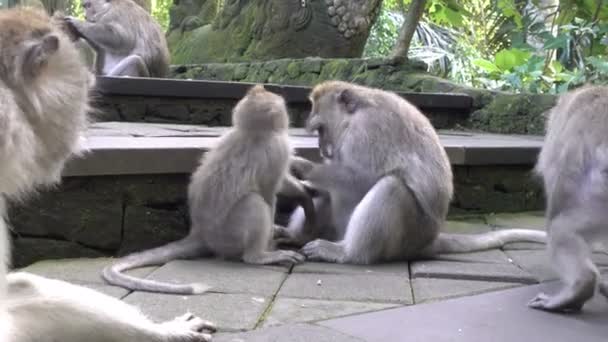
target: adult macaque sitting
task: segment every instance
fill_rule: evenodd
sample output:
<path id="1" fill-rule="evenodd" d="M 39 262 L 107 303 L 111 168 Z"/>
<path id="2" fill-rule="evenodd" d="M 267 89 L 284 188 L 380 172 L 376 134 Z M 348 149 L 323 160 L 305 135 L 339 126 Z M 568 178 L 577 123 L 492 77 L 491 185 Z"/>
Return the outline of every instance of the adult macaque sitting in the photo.
<path id="1" fill-rule="evenodd" d="M 84 39 L 95 51 L 97 55 L 95 68 L 97 75 L 118 76 L 153 77 L 164 77 L 168 73 L 169 61 L 170 57 L 165 37 L 160 26 L 145 9 L 132 0 L 84 0 L 82 4 L 85 12 L 86 22 L 70 16 L 64 17 L 68 31 L 74 35 Z"/>

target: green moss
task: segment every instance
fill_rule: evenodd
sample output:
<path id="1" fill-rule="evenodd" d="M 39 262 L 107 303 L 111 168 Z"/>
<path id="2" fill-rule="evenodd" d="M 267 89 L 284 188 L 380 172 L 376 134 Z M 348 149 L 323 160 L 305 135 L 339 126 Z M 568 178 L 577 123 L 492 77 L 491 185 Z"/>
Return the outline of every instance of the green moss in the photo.
<path id="1" fill-rule="evenodd" d="M 300 75 L 300 63 L 293 61 L 287 67 L 287 72 L 290 78 L 295 79 Z"/>
<path id="2" fill-rule="evenodd" d="M 332 59 L 324 63 L 323 67 L 320 73 L 319 80 L 346 80 L 351 73 L 352 69 L 352 65 L 349 60 L 343 59 Z"/>
<path id="3" fill-rule="evenodd" d="M 307 73 L 320 73 L 322 68 L 322 59 L 320 58 L 306 58 L 301 61 L 301 65 L 300 68 L 302 72 Z"/>
<path id="4" fill-rule="evenodd" d="M 248 63 L 245 63 L 241 64 L 237 64 L 233 75 L 233 80 L 239 81 L 244 79 L 246 78 L 249 71 L 249 65 Z"/>
<path id="5" fill-rule="evenodd" d="M 542 114 L 554 105 L 556 97 L 551 95 L 512 94 L 500 93 L 495 95 L 487 105 L 473 112 L 469 120 L 470 124 L 474 128 L 500 133 L 539 134 L 543 134 L 544 120 Z"/>

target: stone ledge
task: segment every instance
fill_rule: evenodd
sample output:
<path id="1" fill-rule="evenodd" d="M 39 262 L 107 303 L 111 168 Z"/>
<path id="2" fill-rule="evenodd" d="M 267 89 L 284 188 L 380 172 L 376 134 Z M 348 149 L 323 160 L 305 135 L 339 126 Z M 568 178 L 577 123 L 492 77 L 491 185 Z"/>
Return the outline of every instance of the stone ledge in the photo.
<path id="1" fill-rule="evenodd" d="M 202 153 L 213 147 L 219 136 L 228 128 L 224 127 L 203 127 L 199 126 L 132 123 L 107 122 L 91 125 L 85 145 L 89 152 L 70 161 L 63 176 L 89 176 L 112 175 L 191 173 L 197 165 Z M 440 131 L 440 137 L 452 164 L 461 166 L 484 165 L 533 165 L 542 144 L 542 138 L 533 136 L 517 136 L 471 133 L 451 131 Z M 319 160 L 317 137 L 306 133 L 303 129 L 294 128 L 290 130 L 291 141 L 298 154 L 308 159 Z"/>
<path id="2" fill-rule="evenodd" d="M 97 121 L 145 122 L 187 124 L 213 126 L 229 126 L 231 122 L 231 112 L 236 104 L 255 83 L 262 83 L 268 89 L 281 95 L 286 99 L 292 127 L 303 127 L 310 110 L 309 94 L 311 90 L 310 84 L 304 85 L 284 85 L 268 80 L 259 80 L 244 82 L 237 80 L 210 80 L 139 78 L 98 77 L 93 106 L 97 109 Z M 449 93 L 431 92 L 404 92 L 397 89 L 398 93 L 419 108 L 431 121 L 435 127 L 448 129 L 465 124 L 472 110 L 474 100 L 470 95 L 455 91 Z"/>
<path id="3" fill-rule="evenodd" d="M 121 96 L 135 96 L 181 98 L 212 99 L 225 99 L 240 100 L 253 85 L 258 84 L 251 82 L 242 82 L 157 78 L 121 77 L 115 77 L 99 76 L 97 80 L 96 89 L 104 95 Z M 472 106 L 473 100 L 471 96 L 464 94 L 429 92 L 422 93 L 408 92 L 396 92 L 416 106 L 422 109 L 438 108 L 469 112 Z M 312 87 L 275 84 L 264 83 L 264 87 L 268 90 L 283 96 L 288 103 L 308 103 Z"/>

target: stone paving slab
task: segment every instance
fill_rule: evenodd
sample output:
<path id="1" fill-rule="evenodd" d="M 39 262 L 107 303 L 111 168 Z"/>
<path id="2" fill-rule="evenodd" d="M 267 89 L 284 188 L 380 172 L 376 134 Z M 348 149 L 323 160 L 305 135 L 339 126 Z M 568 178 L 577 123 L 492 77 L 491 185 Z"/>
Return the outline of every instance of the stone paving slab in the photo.
<path id="1" fill-rule="evenodd" d="M 530 242 L 515 242 L 513 243 L 509 243 L 502 247 L 503 252 L 504 251 L 513 250 L 543 250 L 547 249 L 545 244 Z"/>
<path id="2" fill-rule="evenodd" d="M 457 297 L 462 297 L 519 286 L 522 284 L 506 282 L 496 282 L 472 280 L 443 279 L 433 278 L 416 278 L 411 280 L 414 294 L 414 299 L 416 304 L 432 301 L 442 300 Z"/>
<path id="3" fill-rule="evenodd" d="M 287 276 L 288 267 L 278 266 L 264 266 L 248 265 L 243 263 L 235 262 L 223 261 L 215 259 L 202 259 L 198 260 L 179 260 L 168 263 L 154 271 L 148 278 L 161 281 L 179 283 L 192 283 L 196 282 L 203 283 L 212 287 L 211 292 L 236 293 L 246 293 L 266 295 L 274 295 L 277 291 Z"/>
<path id="4" fill-rule="evenodd" d="M 571 315 L 552 314 L 527 308 L 526 303 L 540 291 L 552 293 L 556 290 L 557 282 L 532 286 L 528 286 L 439 302 L 392 309 L 320 322 L 321 325 L 370 342 L 400 341 L 465 342 L 487 342 L 540 341 L 563 342 L 581 341 L 590 342 L 605 342 L 608 335 L 608 301 L 598 294 L 591 302 L 586 304 L 582 313 Z"/>
<path id="5" fill-rule="evenodd" d="M 288 297 L 335 300 L 361 301 L 368 302 L 390 302 L 406 304 L 412 304 L 412 299 L 411 288 L 407 277 L 399 275 L 387 274 L 325 274 L 303 273 L 294 273 L 289 276 L 281 288 L 278 294 L 279 297 Z"/>
<path id="6" fill-rule="evenodd" d="M 488 263 L 499 263 L 506 264 L 510 263 L 507 255 L 502 251 L 497 249 L 488 250 L 468 253 L 458 253 L 442 254 L 437 256 L 436 259 L 441 260 L 450 261 L 465 262 Z"/>
<path id="7" fill-rule="evenodd" d="M 236 331 L 253 329 L 270 303 L 270 298 L 248 294 L 220 294 L 210 293 L 194 296 L 184 296 L 138 292 L 134 292 L 126 297 L 124 301 L 139 308 L 154 321 L 164 321 L 169 320 L 188 312 L 215 323 L 221 331 Z"/>
<path id="8" fill-rule="evenodd" d="M 551 265 L 548 253 L 544 250 L 509 250 L 505 252 L 513 261 L 517 265 L 535 277 L 537 280 L 542 282 L 550 280 L 554 280 L 558 278 Z M 608 266 L 608 255 L 601 253 L 593 253 L 592 260 L 599 266 Z"/>
<path id="9" fill-rule="evenodd" d="M 52 260 L 41 261 L 20 270 L 42 276 L 72 282 L 78 284 L 107 284 L 101 277 L 101 272 L 103 268 L 114 261 L 110 258 L 97 258 L 91 259 L 86 258 L 74 259 Z M 158 267 L 146 267 L 125 272 L 128 274 L 138 277 L 145 277 L 152 273 Z"/>
<path id="10" fill-rule="evenodd" d="M 440 278 L 468 280 L 476 280 L 506 282 L 526 283 L 528 284 L 537 282 L 534 277 L 516 266 L 512 264 L 486 263 L 458 262 L 452 261 L 416 261 L 411 264 L 412 278 Z"/>
<path id="11" fill-rule="evenodd" d="M 376 311 L 397 306 L 397 304 L 366 302 L 340 301 L 334 300 L 320 300 L 293 298 L 277 298 L 273 304 L 271 310 L 266 316 L 262 326 L 266 327 L 294 323 L 311 322 L 360 313 Z"/>
<path id="12" fill-rule="evenodd" d="M 306 262 L 301 264 L 295 265 L 292 271 L 294 273 L 307 273 L 330 274 L 374 274 L 378 273 L 383 274 L 394 274 L 403 276 L 409 278 L 409 264 L 406 262 L 402 262 L 388 263 L 376 265 L 350 265 L 315 262 Z"/>
<path id="13" fill-rule="evenodd" d="M 299 324 L 295 325 L 288 325 L 257 330 L 252 332 L 233 334 L 218 334 L 214 335 L 213 342 L 363 342 L 364 340 L 352 337 L 342 333 L 323 327 L 307 324 Z"/>

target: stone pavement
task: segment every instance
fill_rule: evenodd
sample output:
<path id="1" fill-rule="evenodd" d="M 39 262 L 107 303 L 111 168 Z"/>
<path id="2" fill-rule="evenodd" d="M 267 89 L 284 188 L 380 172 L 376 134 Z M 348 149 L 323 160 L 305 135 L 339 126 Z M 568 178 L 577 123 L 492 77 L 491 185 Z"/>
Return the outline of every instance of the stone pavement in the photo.
<path id="1" fill-rule="evenodd" d="M 197 296 L 179 296 L 128 291 L 104 284 L 99 275 L 101 268 L 112 260 L 106 259 L 78 259 L 40 262 L 23 269 L 37 274 L 62 279 L 93 288 L 137 306 L 154 320 L 167 320 L 188 311 L 215 322 L 221 328 L 214 341 L 476 341 L 570 341 L 576 338 L 586 341 L 599 341 L 599 336 L 608 336 L 608 302 L 600 298 L 586 308 L 585 314 L 565 317 L 525 309 L 525 304 L 538 290 L 532 284 L 557 279 L 550 267 L 542 245 L 519 243 L 510 245 L 503 249 L 463 254 L 444 255 L 435 260 L 363 266 L 305 263 L 294 267 L 280 266 L 255 266 L 216 260 L 174 261 L 163 266 L 140 269 L 133 272 L 136 276 L 172 282 L 203 282 L 213 287 L 212 292 Z M 449 223 L 445 230 L 450 232 L 473 233 L 510 227 L 544 229 L 541 213 L 495 214 Z M 593 255 L 598 265 L 608 271 L 608 252 L 599 251 Z M 544 339 L 544 333 L 558 332 Z"/>

